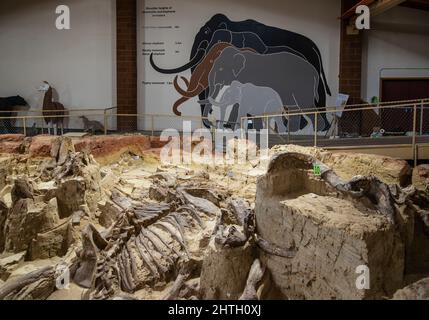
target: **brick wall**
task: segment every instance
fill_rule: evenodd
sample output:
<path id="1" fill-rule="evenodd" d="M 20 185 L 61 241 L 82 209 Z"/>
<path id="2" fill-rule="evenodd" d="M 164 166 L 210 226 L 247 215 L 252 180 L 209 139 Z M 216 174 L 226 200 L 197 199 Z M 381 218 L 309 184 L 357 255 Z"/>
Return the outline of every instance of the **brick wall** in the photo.
<path id="1" fill-rule="evenodd" d="M 137 15 L 136 0 L 116 0 L 117 28 L 117 98 L 118 114 L 137 114 Z M 136 130 L 138 125 L 135 117 L 118 117 L 117 121 L 118 129 L 124 131 Z"/>
<path id="2" fill-rule="evenodd" d="M 342 21 L 341 32 L 340 61 L 340 66 L 339 89 L 341 93 L 350 94 L 349 104 L 356 104 L 361 102 L 361 74 L 362 52 L 362 34 L 360 33 L 356 35 L 347 35 L 347 30 L 348 21 Z M 342 0 L 342 12 L 346 11 L 355 5 L 359 1 L 355 0 Z"/>
<path id="3" fill-rule="evenodd" d="M 361 78 L 362 74 L 361 70 L 362 58 L 362 34 L 361 32 L 355 35 L 347 35 L 347 27 L 350 23 L 347 18 L 341 22 L 340 64 L 339 87 L 340 93 L 351 95 L 347 104 L 358 104 L 362 103 L 361 96 Z M 364 113 L 361 111 L 351 111 L 343 114 L 339 124 L 340 132 L 344 133 L 361 135 L 366 133 L 369 129 L 364 127 L 365 122 L 364 119 Z M 344 13 L 360 1 L 358 0 L 342 0 L 342 12 Z"/>

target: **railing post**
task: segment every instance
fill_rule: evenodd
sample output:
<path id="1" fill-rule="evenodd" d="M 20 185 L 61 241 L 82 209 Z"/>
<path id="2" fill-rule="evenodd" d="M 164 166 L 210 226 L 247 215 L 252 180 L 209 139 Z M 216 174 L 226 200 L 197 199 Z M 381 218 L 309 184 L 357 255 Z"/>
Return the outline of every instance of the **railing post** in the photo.
<path id="1" fill-rule="evenodd" d="M 315 112 L 314 117 L 314 147 L 317 147 L 317 139 L 318 123 L 317 118 L 319 113 Z"/>
<path id="2" fill-rule="evenodd" d="M 154 115 L 151 115 L 151 135 L 153 138 L 154 134 Z"/>
<path id="3" fill-rule="evenodd" d="M 26 126 L 27 124 L 26 117 L 23 117 L 23 133 L 26 138 L 27 134 L 27 130 Z"/>
<path id="4" fill-rule="evenodd" d="M 290 114 L 288 110 L 287 117 L 287 121 L 288 137 L 288 144 L 290 144 L 290 122 L 291 124 L 290 119 Z"/>
<path id="5" fill-rule="evenodd" d="M 105 109 L 104 112 L 104 135 L 107 135 L 107 114 Z"/>
<path id="6" fill-rule="evenodd" d="M 417 153 L 416 142 L 417 118 L 417 106 L 418 105 L 414 104 L 413 121 L 413 130 L 412 143 L 413 157 L 414 163 L 414 167 L 418 166 L 417 165 Z"/>
<path id="7" fill-rule="evenodd" d="M 420 136 L 423 136 L 423 129 L 424 113 L 424 100 L 422 100 L 421 104 L 420 121 Z"/>
<path id="8" fill-rule="evenodd" d="M 244 139 L 244 129 L 243 122 L 244 124 L 243 118 L 242 116 L 240 119 L 240 127 L 241 139 Z"/>

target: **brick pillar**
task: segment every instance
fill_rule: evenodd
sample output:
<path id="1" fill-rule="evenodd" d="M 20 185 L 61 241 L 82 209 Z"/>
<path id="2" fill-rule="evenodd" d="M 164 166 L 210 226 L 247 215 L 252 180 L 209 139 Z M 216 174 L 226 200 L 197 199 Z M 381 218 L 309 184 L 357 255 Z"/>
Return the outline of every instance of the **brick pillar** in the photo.
<path id="1" fill-rule="evenodd" d="M 362 53 L 362 33 L 355 35 L 347 35 L 347 30 L 348 20 L 341 21 L 341 34 L 340 59 L 339 92 L 350 95 L 349 104 L 357 104 L 361 102 L 361 75 Z M 342 0 L 342 11 L 343 13 L 354 6 L 354 5 L 360 1 L 354 0 Z"/>
<path id="2" fill-rule="evenodd" d="M 340 93 L 351 95 L 347 104 L 361 104 L 361 75 L 362 53 L 362 36 L 361 32 L 354 35 L 347 35 L 347 27 L 350 23 L 347 19 L 341 21 L 340 65 L 339 86 Z M 361 111 L 352 111 L 348 112 L 345 112 L 341 118 L 339 124 L 340 133 L 343 134 L 362 135 L 362 131 L 363 115 Z M 359 0 L 342 0 L 342 13 L 347 11 L 359 2 Z"/>
<path id="3" fill-rule="evenodd" d="M 117 43 L 117 98 L 118 114 L 137 114 L 137 5 L 136 0 L 116 0 Z M 134 117 L 122 117 L 118 116 L 117 122 L 118 130 L 123 131 L 133 131 L 137 129 L 137 119 Z"/>

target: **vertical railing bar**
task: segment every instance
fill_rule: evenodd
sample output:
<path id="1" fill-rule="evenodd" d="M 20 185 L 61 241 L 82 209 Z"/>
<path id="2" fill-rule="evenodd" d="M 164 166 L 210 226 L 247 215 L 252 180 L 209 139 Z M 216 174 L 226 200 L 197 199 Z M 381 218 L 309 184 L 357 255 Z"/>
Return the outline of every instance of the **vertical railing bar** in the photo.
<path id="1" fill-rule="evenodd" d="M 423 136 L 423 129 L 424 113 L 424 104 L 422 99 L 421 105 L 420 120 L 420 136 Z"/>
<path id="2" fill-rule="evenodd" d="M 316 111 L 314 114 L 314 147 L 317 147 L 317 139 L 318 123 L 317 118 L 318 114 Z"/>
<path id="3" fill-rule="evenodd" d="M 104 113 L 104 135 L 107 135 L 107 113 L 105 108 Z"/>
<path id="4" fill-rule="evenodd" d="M 26 117 L 23 117 L 23 133 L 26 138 L 27 134 L 27 127 L 26 129 L 27 124 Z"/>
<path id="5" fill-rule="evenodd" d="M 417 156 L 416 143 L 416 139 L 417 121 L 417 106 L 418 105 L 414 104 L 413 121 L 413 130 L 412 143 L 413 157 L 414 163 L 414 167 L 418 166 L 417 165 Z"/>
<path id="6" fill-rule="evenodd" d="M 151 135 L 153 138 L 154 134 L 154 115 L 152 115 L 151 118 Z"/>

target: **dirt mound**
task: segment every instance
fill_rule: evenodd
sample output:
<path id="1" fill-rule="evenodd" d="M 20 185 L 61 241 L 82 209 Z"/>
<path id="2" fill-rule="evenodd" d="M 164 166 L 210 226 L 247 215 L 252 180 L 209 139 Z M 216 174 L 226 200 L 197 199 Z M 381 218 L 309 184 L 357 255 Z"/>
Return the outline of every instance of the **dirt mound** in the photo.
<path id="1" fill-rule="evenodd" d="M 272 155 L 283 152 L 297 152 L 310 155 L 332 168 L 343 179 L 348 180 L 357 175 L 376 176 L 384 182 L 388 184 L 397 184 L 402 187 L 406 187 L 412 183 L 412 169 L 406 161 L 383 156 L 366 154 L 353 153 L 331 152 L 318 148 L 304 147 L 293 145 L 274 146 L 269 153 Z"/>

